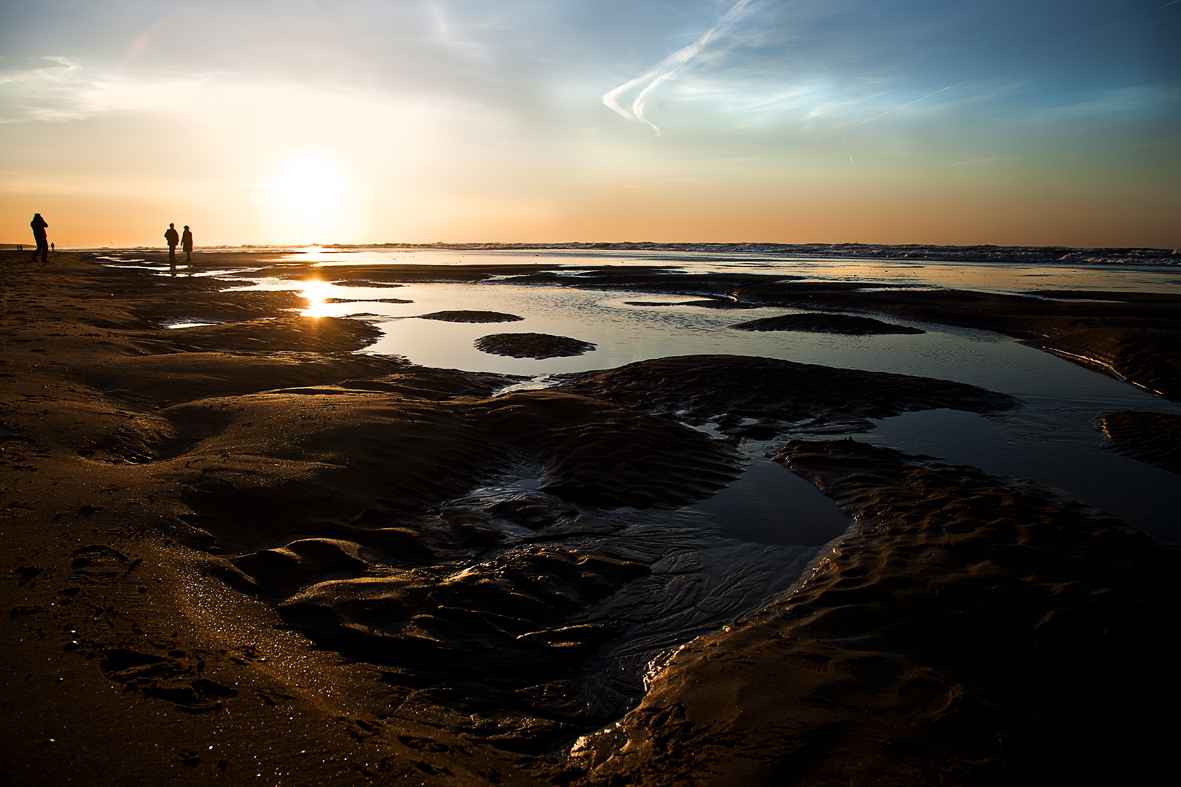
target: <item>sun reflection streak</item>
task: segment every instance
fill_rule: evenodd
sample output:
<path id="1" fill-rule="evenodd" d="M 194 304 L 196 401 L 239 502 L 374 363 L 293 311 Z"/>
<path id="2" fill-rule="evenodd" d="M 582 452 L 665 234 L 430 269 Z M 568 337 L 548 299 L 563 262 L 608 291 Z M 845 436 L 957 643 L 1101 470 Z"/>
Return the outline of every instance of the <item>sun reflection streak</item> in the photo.
<path id="1" fill-rule="evenodd" d="M 300 295 L 308 300 L 308 307 L 301 311 L 301 316 L 317 317 L 328 316 L 327 301 L 332 285 L 321 280 L 313 279 L 304 282 Z"/>

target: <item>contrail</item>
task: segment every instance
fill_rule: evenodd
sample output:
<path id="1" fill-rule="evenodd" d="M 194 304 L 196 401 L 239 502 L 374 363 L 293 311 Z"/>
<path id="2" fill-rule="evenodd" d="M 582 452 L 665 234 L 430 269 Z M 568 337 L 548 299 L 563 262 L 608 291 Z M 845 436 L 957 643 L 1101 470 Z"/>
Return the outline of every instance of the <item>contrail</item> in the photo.
<path id="1" fill-rule="evenodd" d="M 1060 44 L 1055 48 L 1060 48 L 1114 28 L 1126 21 L 1155 13 L 1164 9 L 1181 3 L 1181 0 L 1173 0 L 1151 9 L 1123 18 L 1118 21 L 1100 28 L 1095 29 Z"/>
<path id="2" fill-rule="evenodd" d="M 1156 7 L 1147 11 L 1134 15 L 1137 17 L 1147 15 L 1171 6 L 1175 5 L 1181 1 L 1181 0 L 1172 0 L 1172 1 Z"/>
<path id="3" fill-rule="evenodd" d="M 919 98 L 885 111 L 877 115 L 857 123 L 854 127 L 856 127 L 872 121 L 892 112 L 919 102 L 938 94 L 959 86 L 965 84 L 967 80 L 951 85 Z M 1181 3 L 1181 0 L 1176 1 Z"/>
<path id="4" fill-rule="evenodd" d="M 693 43 L 670 55 L 642 75 L 625 83 L 603 95 L 602 99 L 605 105 L 625 118 L 645 123 L 659 135 L 660 129 L 645 117 L 644 112 L 648 95 L 658 86 L 672 77 L 678 69 L 693 58 L 706 46 L 726 33 L 745 13 L 752 0 L 738 0 L 709 30 Z M 620 105 L 618 98 L 632 88 L 647 83 L 632 102 L 630 110 Z"/>

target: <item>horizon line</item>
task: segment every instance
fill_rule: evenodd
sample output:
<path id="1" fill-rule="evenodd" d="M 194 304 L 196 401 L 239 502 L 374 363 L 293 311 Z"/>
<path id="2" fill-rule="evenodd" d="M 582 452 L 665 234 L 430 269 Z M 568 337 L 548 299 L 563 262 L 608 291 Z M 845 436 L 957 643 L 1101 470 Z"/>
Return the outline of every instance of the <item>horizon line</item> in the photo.
<path id="1" fill-rule="evenodd" d="M 426 243 L 418 242 L 266 244 L 261 243 L 236 245 L 224 244 L 195 247 L 192 253 L 245 250 L 317 250 L 445 248 L 521 248 L 550 249 L 577 248 L 622 249 L 641 248 L 729 248 L 742 247 L 746 249 L 841 248 L 855 247 L 909 249 L 1056 249 L 1072 251 L 1119 251 L 1164 252 L 1168 256 L 1181 256 L 1181 248 L 1142 246 L 1073 246 L 1061 244 L 1003 244 L 981 243 L 967 244 L 913 243 L 877 243 L 857 241 L 825 241 L 794 242 L 764 241 L 572 241 L 550 242 L 514 241 L 438 241 Z M 166 245 L 81 245 L 56 247 L 58 252 L 115 251 L 167 251 Z M 31 243 L 0 243 L 0 251 L 31 251 Z"/>

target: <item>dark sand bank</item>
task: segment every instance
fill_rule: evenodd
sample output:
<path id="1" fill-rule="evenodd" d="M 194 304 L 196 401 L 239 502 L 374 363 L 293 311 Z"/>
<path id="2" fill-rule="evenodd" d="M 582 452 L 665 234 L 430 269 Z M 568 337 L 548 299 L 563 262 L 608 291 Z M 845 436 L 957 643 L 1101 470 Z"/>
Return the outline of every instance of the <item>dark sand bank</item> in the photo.
<path id="1" fill-rule="evenodd" d="M 691 424 L 715 423 L 723 434 L 769 439 L 791 427 L 823 432 L 831 428 L 850 430 L 868 425 L 868 418 L 884 418 L 912 410 L 951 408 L 991 415 L 1020 407 L 1018 399 L 961 383 L 885 373 L 872 373 L 772 359 L 722 355 L 672 357 L 630 364 L 611 370 L 570 375 L 562 389 L 661 414 L 673 414 Z"/>
<path id="2" fill-rule="evenodd" d="M 568 377 L 558 387 L 493 397 L 514 378 L 411 366 L 400 359 L 353 354 L 374 335 L 364 322 L 295 316 L 286 293 L 221 293 L 215 281 L 102 268 L 78 254 L 55 254 L 44 268 L 21 254 L 0 253 L 5 286 L 0 304 L 0 465 L 1 601 L 0 774 L 16 785 L 243 782 L 333 784 L 898 783 L 1031 783 L 1058 768 L 1078 783 L 1135 783 L 1162 754 L 1150 712 L 1177 699 L 1169 664 L 1177 619 L 1177 552 L 1042 489 L 850 443 L 788 443 L 781 459 L 856 515 L 865 526 L 795 595 L 686 647 L 644 697 L 640 675 L 611 676 L 595 666 L 630 630 L 669 612 L 650 595 L 686 570 L 663 560 L 672 541 L 639 541 L 626 512 L 673 508 L 707 497 L 742 472 L 737 448 L 678 422 L 717 423 L 723 434 L 770 437 L 789 427 L 821 431 L 903 411 L 939 407 L 1000 414 L 1018 405 L 1009 397 L 954 383 L 729 356 L 663 359 Z M 530 493 L 471 498 L 470 490 L 506 474 L 537 479 Z M 565 756 L 565 744 L 623 716 L 619 731 Z M 484 272 L 446 269 L 412 272 L 425 279 L 480 280 Z M 169 330 L 160 326 L 173 318 L 222 324 Z"/>
<path id="3" fill-rule="evenodd" d="M 452 310 L 435 312 L 419 316 L 420 319 L 425 319 L 449 322 L 470 323 L 496 323 L 522 321 L 522 317 L 515 315 L 490 311 Z"/>
<path id="4" fill-rule="evenodd" d="M 736 324 L 730 327 L 738 330 L 753 331 L 795 331 L 863 335 L 904 334 L 922 334 L 923 330 L 909 326 L 895 325 L 871 318 L 852 315 L 819 313 L 821 314 L 795 314 L 754 320 Z"/>
<path id="5" fill-rule="evenodd" d="M 596 344 L 568 337 L 534 333 L 503 333 L 484 336 L 475 341 L 475 347 L 485 353 L 520 358 L 543 359 L 547 358 L 577 356 L 595 350 Z"/>

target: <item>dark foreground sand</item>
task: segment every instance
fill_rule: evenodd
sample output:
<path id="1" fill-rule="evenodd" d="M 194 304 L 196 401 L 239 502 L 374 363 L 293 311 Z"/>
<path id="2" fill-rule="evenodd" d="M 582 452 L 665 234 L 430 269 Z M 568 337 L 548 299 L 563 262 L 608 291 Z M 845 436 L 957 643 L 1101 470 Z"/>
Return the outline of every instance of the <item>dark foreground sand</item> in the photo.
<path id="1" fill-rule="evenodd" d="M 1175 667 L 1181 578 L 1179 553 L 1103 515 L 1038 487 L 845 441 L 787 442 L 778 457 L 856 516 L 860 528 L 792 595 L 683 647 L 644 695 L 588 678 L 587 668 L 624 625 L 590 614 L 655 572 L 658 556 L 630 544 L 628 527 L 573 508 L 674 507 L 708 496 L 741 472 L 733 442 L 708 438 L 672 419 L 716 422 L 726 435 L 770 437 L 790 425 L 837 426 L 909 410 L 942 406 L 998 414 L 1020 403 L 970 386 L 725 355 L 666 359 L 571 377 L 555 388 L 492 397 L 511 378 L 413 367 L 397 359 L 354 355 L 375 333 L 363 322 L 294 317 L 295 297 L 284 293 L 220 294 L 210 281 L 105 269 L 76 254 L 56 254 L 44 268 L 15 253 L 0 253 L 4 284 L 0 316 L 0 451 L 1 619 L 0 777 L 16 785 L 245 783 L 286 784 L 1142 784 L 1172 760 L 1165 717 L 1179 702 Z M 1113 366 L 1158 390 L 1180 390 L 1171 362 L 1138 342 L 1147 330 L 1176 348 L 1176 304 L 1155 303 L 1151 330 L 1110 314 L 1088 323 L 1083 302 L 1072 303 L 1071 325 L 1034 315 L 1076 343 L 1113 347 Z M 488 507 L 456 500 L 474 485 L 521 467 L 540 477 L 538 492 Z M 1106 429 L 1122 450 L 1166 453 L 1155 426 L 1113 416 Z M 179 316 L 226 323 L 169 331 L 159 322 Z M 475 281 L 487 273 L 459 268 L 446 274 Z M 881 311 L 903 313 L 900 293 Z M 618 726 L 569 744 L 623 716 Z"/>
<path id="2" fill-rule="evenodd" d="M 725 631 L 699 638 L 681 650 L 641 703 L 616 729 L 590 738 L 580 749 L 596 778 L 646 784 L 1146 784 L 1166 773 L 1172 746 L 1170 717 L 1179 695 L 1173 662 L 1181 614 L 1175 602 L 1181 553 L 1089 508 L 1031 484 L 1004 481 L 969 468 L 942 466 L 847 440 L 786 443 L 777 458 L 839 501 L 865 525 L 819 566 L 800 591 Z"/>

